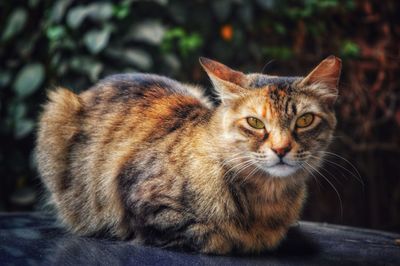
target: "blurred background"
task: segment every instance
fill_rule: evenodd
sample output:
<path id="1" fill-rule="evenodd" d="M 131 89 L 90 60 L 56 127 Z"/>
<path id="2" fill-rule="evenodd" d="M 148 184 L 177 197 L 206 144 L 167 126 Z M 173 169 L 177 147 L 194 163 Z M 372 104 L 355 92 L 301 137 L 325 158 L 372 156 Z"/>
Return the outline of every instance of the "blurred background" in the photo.
<path id="1" fill-rule="evenodd" d="M 341 56 L 343 63 L 340 96 L 337 106 L 339 124 L 331 150 L 324 167 L 310 182 L 310 192 L 302 219 L 395 231 L 400 232 L 400 34 L 400 1 L 314 0 L 291 1 L 287 0 L 240 0 L 188 1 L 164 0 L 142 1 L 136 0 L 106 1 L 42 0 L 2 0 L 0 6 L 0 211 L 12 212 L 40 210 L 42 190 L 32 155 L 37 118 L 46 97 L 46 90 L 61 85 L 78 92 L 87 88 L 98 80 L 110 74 L 124 72 L 152 72 L 172 77 L 182 81 L 211 85 L 198 64 L 198 56 L 209 57 L 246 72 L 259 72 L 282 75 L 304 75 L 329 54 Z"/>

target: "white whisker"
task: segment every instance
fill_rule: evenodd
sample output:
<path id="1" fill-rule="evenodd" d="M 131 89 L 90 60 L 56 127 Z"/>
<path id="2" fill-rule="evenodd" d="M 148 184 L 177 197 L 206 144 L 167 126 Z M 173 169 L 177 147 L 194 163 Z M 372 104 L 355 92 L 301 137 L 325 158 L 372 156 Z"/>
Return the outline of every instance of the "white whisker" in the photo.
<path id="1" fill-rule="evenodd" d="M 305 161 L 303 162 L 315 171 L 325 179 L 330 185 L 333 188 L 337 195 L 340 203 L 340 210 L 341 216 L 343 219 L 343 205 L 341 197 L 338 191 L 331 181 L 316 168 L 314 167 L 310 164 Z"/>

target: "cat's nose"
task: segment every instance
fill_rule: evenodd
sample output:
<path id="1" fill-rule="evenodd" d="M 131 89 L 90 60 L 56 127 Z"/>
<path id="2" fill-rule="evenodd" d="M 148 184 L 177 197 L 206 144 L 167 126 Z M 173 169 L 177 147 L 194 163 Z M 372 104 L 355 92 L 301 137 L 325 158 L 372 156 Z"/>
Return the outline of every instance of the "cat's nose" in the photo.
<path id="1" fill-rule="evenodd" d="M 279 158 L 283 158 L 291 149 L 292 148 L 290 144 L 289 145 L 282 147 L 276 148 L 272 148 L 272 150 L 276 153 Z"/>

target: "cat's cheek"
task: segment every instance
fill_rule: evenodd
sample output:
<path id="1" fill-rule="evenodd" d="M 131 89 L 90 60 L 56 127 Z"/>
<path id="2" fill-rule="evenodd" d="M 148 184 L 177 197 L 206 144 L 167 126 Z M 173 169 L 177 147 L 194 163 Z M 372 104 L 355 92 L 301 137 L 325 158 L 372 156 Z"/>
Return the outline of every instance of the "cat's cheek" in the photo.
<path id="1" fill-rule="evenodd" d="M 228 151 L 233 151 L 240 150 L 241 152 L 248 151 L 249 139 L 247 136 L 243 135 L 239 132 L 232 131 L 230 132 L 225 132 L 220 136 L 222 136 L 221 140 L 224 144 Z"/>

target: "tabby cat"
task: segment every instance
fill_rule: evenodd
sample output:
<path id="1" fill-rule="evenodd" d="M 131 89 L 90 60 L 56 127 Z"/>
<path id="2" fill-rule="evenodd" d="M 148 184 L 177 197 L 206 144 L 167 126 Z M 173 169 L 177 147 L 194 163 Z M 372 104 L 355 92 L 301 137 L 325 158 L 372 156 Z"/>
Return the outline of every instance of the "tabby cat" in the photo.
<path id="1" fill-rule="evenodd" d="M 200 63 L 211 80 L 221 102 L 215 106 L 204 94 L 200 87 L 184 84 L 165 77 L 147 74 L 119 74 L 106 78 L 90 89 L 78 95 L 64 88 L 51 91 L 39 123 L 36 153 L 39 171 L 62 222 L 71 231 L 80 235 L 107 236 L 145 245 L 182 249 L 205 253 L 226 254 L 234 252 L 253 253 L 274 249 L 284 237 L 289 227 L 298 219 L 306 194 L 306 177 L 320 166 L 322 152 L 330 142 L 336 123 L 333 107 L 338 94 L 337 88 L 341 69 L 341 60 L 330 55 L 304 78 L 271 76 L 257 73 L 245 74 L 210 59 L 200 58 Z"/>

